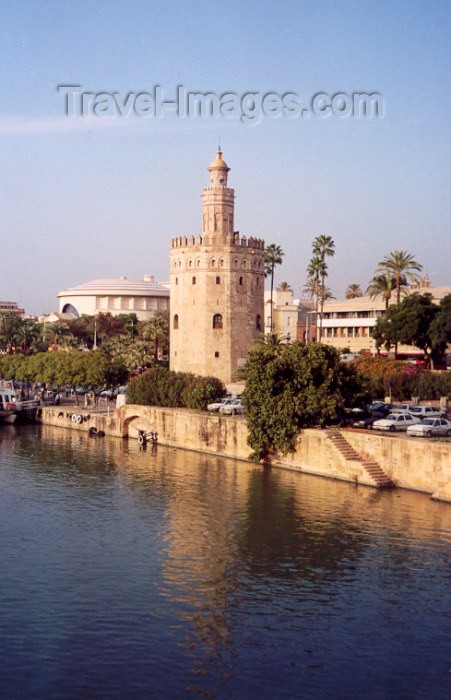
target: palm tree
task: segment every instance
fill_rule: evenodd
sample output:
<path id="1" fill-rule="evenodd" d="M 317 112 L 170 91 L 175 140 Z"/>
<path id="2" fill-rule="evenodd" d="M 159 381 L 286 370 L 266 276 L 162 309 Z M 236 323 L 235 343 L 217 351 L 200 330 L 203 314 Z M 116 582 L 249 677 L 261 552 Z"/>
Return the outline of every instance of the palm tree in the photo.
<path id="1" fill-rule="evenodd" d="M 348 299 L 352 299 L 357 298 L 363 296 L 363 293 L 359 284 L 355 283 L 350 283 L 352 284 L 349 284 L 345 292 L 345 298 Z"/>
<path id="2" fill-rule="evenodd" d="M 282 282 L 280 282 L 277 288 L 277 291 L 285 292 L 288 291 L 292 291 L 292 287 L 291 286 L 288 282 L 284 281 Z"/>
<path id="3" fill-rule="evenodd" d="M 270 275 L 271 277 L 270 308 L 270 330 L 273 331 L 273 294 L 274 272 L 275 266 L 281 264 L 284 253 L 281 247 L 274 244 L 271 244 L 266 247 L 264 252 L 265 274 L 266 276 Z"/>
<path id="4" fill-rule="evenodd" d="M 366 291 L 369 295 L 371 299 L 382 298 L 385 302 L 385 311 L 387 312 L 389 303 L 394 287 L 394 279 L 390 272 L 386 272 L 385 274 L 381 273 L 374 275 L 369 284 Z"/>
<path id="5" fill-rule="evenodd" d="M 324 276 L 326 271 L 325 269 L 326 265 L 318 256 L 314 256 L 311 260 L 307 268 L 307 281 L 303 289 L 309 298 L 314 299 L 316 317 L 317 319 L 319 301 L 321 294 L 321 288 L 320 279 Z"/>
<path id="6" fill-rule="evenodd" d="M 318 280 L 314 277 L 309 277 L 303 287 L 303 293 L 310 299 L 314 299 L 318 298 L 319 294 L 319 284 Z"/>
<path id="7" fill-rule="evenodd" d="M 150 342 L 153 346 L 154 354 L 154 360 L 157 361 L 159 357 L 159 351 L 162 350 L 164 355 L 167 351 L 169 342 L 169 331 L 168 318 L 162 314 L 158 314 L 145 322 L 142 323 L 140 333 L 143 339 Z"/>
<path id="8" fill-rule="evenodd" d="M 18 330 L 17 335 L 19 339 L 20 337 L 23 352 L 26 354 L 37 340 L 38 340 L 39 336 L 39 326 L 34 321 L 28 320 L 23 320 Z"/>
<path id="9" fill-rule="evenodd" d="M 394 288 L 396 291 L 397 307 L 400 304 L 401 290 L 403 283 L 406 279 L 411 282 L 418 282 L 420 276 L 412 271 L 421 271 L 423 266 L 419 263 L 407 251 L 397 250 L 392 252 L 381 261 L 378 265 L 378 272 L 385 273 L 390 272 L 394 281 Z"/>
<path id="10" fill-rule="evenodd" d="M 321 262 L 320 277 L 321 275 L 320 298 L 319 329 L 319 338 L 321 342 L 322 328 L 322 320 L 325 297 L 325 280 L 327 276 L 327 270 L 326 257 L 332 257 L 335 253 L 335 245 L 331 236 L 321 235 L 317 236 L 314 240 L 312 246 L 314 256 Z"/>
<path id="11" fill-rule="evenodd" d="M 257 347 L 262 348 L 280 349 L 285 346 L 287 341 L 287 337 L 282 336 L 276 333 L 271 332 L 257 338 L 255 342 Z"/>
<path id="12" fill-rule="evenodd" d="M 325 286 L 323 291 L 323 295 L 324 301 L 326 301 L 337 298 L 333 295 L 333 294 L 331 289 L 329 287 Z"/>

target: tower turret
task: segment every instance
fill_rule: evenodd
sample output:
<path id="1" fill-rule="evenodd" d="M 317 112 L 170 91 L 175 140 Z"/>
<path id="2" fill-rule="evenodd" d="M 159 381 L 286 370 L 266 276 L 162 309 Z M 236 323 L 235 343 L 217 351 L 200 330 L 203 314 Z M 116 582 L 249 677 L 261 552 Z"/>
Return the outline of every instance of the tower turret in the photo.
<path id="1" fill-rule="evenodd" d="M 264 241 L 259 238 L 240 236 L 234 229 L 234 189 L 227 187 L 228 167 L 219 148 L 215 160 L 209 165 L 210 183 L 202 192 L 203 224 L 201 236 L 179 236 L 172 240 L 171 252 L 170 341 L 170 369 L 197 373 L 204 376 L 214 375 L 227 383 L 236 380 L 238 369 L 244 365 L 249 347 L 263 331 L 264 257 Z"/>
<path id="2" fill-rule="evenodd" d="M 234 189 L 227 187 L 227 177 L 230 169 L 222 157 L 222 152 L 219 148 L 215 160 L 212 161 L 208 169 L 210 173 L 210 186 L 203 189 L 202 197 L 203 219 L 203 224 L 202 229 L 203 235 L 211 237 L 212 241 L 220 241 L 225 242 L 233 237 L 234 221 Z"/>

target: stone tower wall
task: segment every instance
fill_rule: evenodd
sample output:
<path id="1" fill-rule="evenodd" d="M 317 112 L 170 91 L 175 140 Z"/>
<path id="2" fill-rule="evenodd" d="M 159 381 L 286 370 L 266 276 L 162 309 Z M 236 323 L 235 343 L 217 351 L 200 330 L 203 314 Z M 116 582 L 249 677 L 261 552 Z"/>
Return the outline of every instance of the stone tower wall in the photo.
<path id="1" fill-rule="evenodd" d="M 170 365 L 173 370 L 192 372 L 203 376 L 214 375 L 227 384 L 236 380 L 238 368 L 244 364 L 249 347 L 264 330 L 264 240 L 257 238 L 247 238 L 234 231 L 234 190 L 226 185 L 229 169 L 220 150 L 208 169 L 210 174 L 210 185 L 202 190 L 202 235 L 173 238 L 171 246 Z"/>
<path id="2" fill-rule="evenodd" d="M 262 239 L 241 237 L 235 233 L 231 240 L 219 241 L 215 236 L 179 237 L 172 240 L 171 259 L 171 368 L 178 371 L 189 371 L 205 376 L 213 374 L 228 384 L 236 379 L 238 367 L 243 363 L 250 345 L 261 335 L 264 327 L 264 243 Z M 219 313 L 222 317 L 222 328 L 214 328 L 214 317 Z M 174 328 L 176 315 L 178 319 L 178 328 Z"/>

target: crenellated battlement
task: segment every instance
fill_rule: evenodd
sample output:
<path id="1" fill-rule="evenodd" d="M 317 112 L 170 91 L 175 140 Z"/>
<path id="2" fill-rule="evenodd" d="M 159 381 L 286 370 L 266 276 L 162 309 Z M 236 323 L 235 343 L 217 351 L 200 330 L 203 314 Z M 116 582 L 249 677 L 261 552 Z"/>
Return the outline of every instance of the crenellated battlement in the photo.
<path id="1" fill-rule="evenodd" d="M 216 244 L 229 245 L 244 248 L 249 248 L 261 250 L 264 250 L 265 244 L 264 240 L 253 236 L 249 237 L 244 236 L 240 236 L 239 232 L 234 232 L 233 236 L 219 236 L 197 235 L 172 237 L 171 242 L 171 248 L 181 248 L 193 246 L 198 246 Z"/>

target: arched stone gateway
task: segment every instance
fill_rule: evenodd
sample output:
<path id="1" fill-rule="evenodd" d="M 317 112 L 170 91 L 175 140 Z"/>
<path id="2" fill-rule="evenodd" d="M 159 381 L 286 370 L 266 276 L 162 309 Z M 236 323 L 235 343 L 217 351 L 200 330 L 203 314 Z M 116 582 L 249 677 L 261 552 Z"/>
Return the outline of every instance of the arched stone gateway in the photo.
<path id="1" fill-rule="evenodd" d="M 120 426 L 121 424 L 121 433 L 124 438 L 138 438 L 141 430 L 147 433 L 155 430 L 155 426 L 151 424 L 155 422 L 150 414 L 151 407 L 141 406 L 137 411 L 137 406 L 134 405 L 130 406 L 125 405 L 117 410 Z"/>

